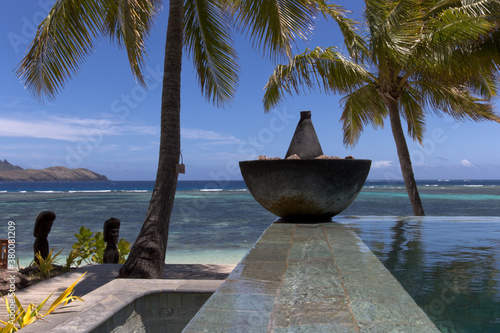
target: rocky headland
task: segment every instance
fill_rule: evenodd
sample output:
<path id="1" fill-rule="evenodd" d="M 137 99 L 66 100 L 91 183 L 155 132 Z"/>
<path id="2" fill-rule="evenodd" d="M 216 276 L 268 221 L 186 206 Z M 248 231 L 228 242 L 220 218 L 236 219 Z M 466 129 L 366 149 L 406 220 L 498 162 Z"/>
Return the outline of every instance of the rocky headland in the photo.
<path id="1" fill-rule="evenodd" d="M 107 177 L 84 168 L 72 169 L 62 166 L 58 166 L 41 169 L 25 169 L 11 164 L 6 160 L 0 162 L 0 181 L 108 181 Z"/>

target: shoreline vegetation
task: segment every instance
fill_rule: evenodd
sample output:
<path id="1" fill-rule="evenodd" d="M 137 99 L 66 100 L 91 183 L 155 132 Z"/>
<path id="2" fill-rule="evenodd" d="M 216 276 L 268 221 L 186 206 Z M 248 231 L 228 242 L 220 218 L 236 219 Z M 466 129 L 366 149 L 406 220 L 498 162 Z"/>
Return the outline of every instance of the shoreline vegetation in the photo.
<path id="1" fill-rule="evenodd" d="M 31 261 L 27 266 L 20 266 L 19 258 L 17 261 L 17 271 L 14 273 L 16 290 L 20 290 L 48 279 L 71 271 L 80 267 L 92 264 L 101 264 L 105 263 L 105 249 L 106 245 L 103 232 L 92 232 L 83 226 L 79 228 L 79 233 L 75 233 L 76 240 L 71 247 L 71 251 L 67 254 L 66 258 L 60 254 L 64 251 L 62 249 L 55 253 L 53 247 L 45 258 L 39 251 L 36 255 L 36 259 Z M 3 270 L 0 274 L 0 295 L 6 296 L 11 289 L 11 284 L 10 280 L 12 271 Z M 123 264 L 130 251 L 131 244 L 122 237 L 117 245 L 118 257 L 118 263 Z M 65 265 L 60 265 L 56 263 L 61 259 L 65 259 Z"/>

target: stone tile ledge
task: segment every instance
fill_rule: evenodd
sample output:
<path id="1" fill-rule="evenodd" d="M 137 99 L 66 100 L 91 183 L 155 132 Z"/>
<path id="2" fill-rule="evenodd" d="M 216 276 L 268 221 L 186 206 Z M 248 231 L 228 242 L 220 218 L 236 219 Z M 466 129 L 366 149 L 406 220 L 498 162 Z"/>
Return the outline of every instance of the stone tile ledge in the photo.
<path id="1" fill-rule="evenodd" d="M 96 328 L 126 306 L 146 295 L 162 293 L 212 293 L 222 284 L 223 280 L 214 280 L 212 276 L 208 276 L 209 280 L 188 279 L 117 279 L 118 271 L 121 265 L 111 265 L 91 265 L 79 268 L 77 272 L 73 271 L 70 275 L 51 282 L 52 279 L 44 282 L 42 286 L 36 285 L 25 290 L 24 298 L 41 293 L 33 287 L 40 286 L 44 291 L 43 296 L 45 297 L 56 289 L 61 292 L 82 274 L 85 270 L 89 270 L 84 280 L 77 285 L 81 291 L 75 290 L 75 295 L 81 296 L 84 301 L 76 301 L 58 309 L 47 317 L 28 326 L 20 331 L 24 333 L 47 332 L 90 332 Z M 209 265 L 213 271 L 217 273 L 216 277 L 227 275 L 235 265 Z M 203 266 L 195 270 L 199 276 L 204 265 L 180 265 L 184 267 Z M 52 296 L 47 303 L 54 300 L 57 296 Z M 187 274 L 179 274 L 183 276 Z"/>
<path id="2" fill-rule="evenodd" d="M 210 298 L 185 328 L 183 333 L 212 332 L 363 332 L 377 333 L 396 332 L 414 333 L 440 332 L 398 282 L 362 241 L 350 227 L 334 222 L 311 224 L 300 224 L 275 222 L 264 233 L 247 255 L 237 266 L 222 285 Z"/>

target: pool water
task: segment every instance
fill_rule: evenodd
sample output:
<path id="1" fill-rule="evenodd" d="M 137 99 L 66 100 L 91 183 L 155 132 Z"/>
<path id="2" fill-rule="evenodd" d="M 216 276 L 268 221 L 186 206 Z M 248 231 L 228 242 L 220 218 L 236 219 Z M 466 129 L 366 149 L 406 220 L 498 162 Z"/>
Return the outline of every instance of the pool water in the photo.
<path id="1" fill-rule="evenodd" d="M 335 217 L 334 221 L 349 225 L 354 228 L 358 235 L 397 279 L 442 332 L 500 332 L 500 218 L 490 217 Z"/>

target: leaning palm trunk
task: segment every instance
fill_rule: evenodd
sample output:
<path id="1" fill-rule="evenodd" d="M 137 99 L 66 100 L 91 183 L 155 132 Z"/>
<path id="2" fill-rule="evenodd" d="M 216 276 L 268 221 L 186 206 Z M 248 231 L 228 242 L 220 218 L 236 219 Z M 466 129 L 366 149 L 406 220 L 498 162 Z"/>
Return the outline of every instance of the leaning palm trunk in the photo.
<path id="1" fill-rule="evenodd" d="M 385 102 L 388 108 L 391 127 L 396 146 L 401 169 L 407 192 L 412 206 L 413 212 L 415 216 L 425 216 L 423 206 L 421 202 L 417 186 L 415 179 L 410 156 L 405 137 L 402 127 L 398 105 L 396 100 L 386 99 Z"/>
<path id="2" fill-rule="evenodd" d="M 276 106 L 288 95 L 299 94 L 303 87 L 312 88 L 319 87 L 326 92 L 348 94 L 340 100 L 343 108 L 342 119 L 345 145 L 356 145 L 365 126 L 370 124 L 375 128 L 384 126 L 385 118 L 389 117 L 402 173 L 414 215 L 423 216 L 424 212 L 414 177 L 411 160 L 401 122 L 401 116 L 408 124 L 408 135 L 422 144 L 427 114 L 448 115 L 457 120 L 492 121 L 500 123 L 500 118 L 496 113 L 490 99 L 498 93 L 498 70 L 500 62 L 498 40 L 492 37 L 498 30 L 499 0 L 463 1 L 417 1 L 365 0 L 366 35 L 360 34 L 347 19 L 334 13 L 331 17 L 339 24 L 348 54 L 342 54 L 337 47 L 315 48 L 293 57 L 287 65 L 278 65 L 265 87 L 264 104 L 266 111 Z"/>
<path id="3" fill-rule="evenodd" d="M 169 13 L 165 51 L 164 71 L 161 110 L 161 133 L 159 159 L 156 181 L 146 218 L 138 237 L 134 244 L 126 262 L 120 270 L 119 277 L 124 278 L 163 278 L 163 269 L 165 258 L 169 225 L 177 183 L 176 165 L 179 161 L 180 151 L 180 92 L 183 34 L 183 0 L 170 0 Z"/>

